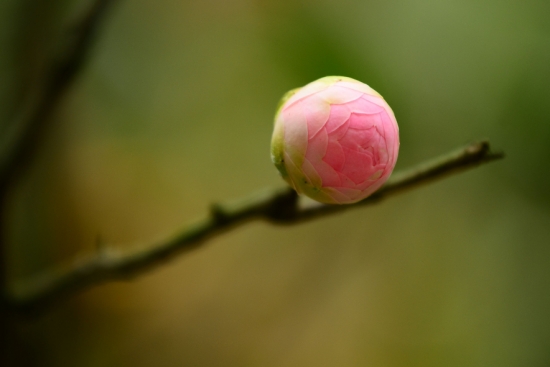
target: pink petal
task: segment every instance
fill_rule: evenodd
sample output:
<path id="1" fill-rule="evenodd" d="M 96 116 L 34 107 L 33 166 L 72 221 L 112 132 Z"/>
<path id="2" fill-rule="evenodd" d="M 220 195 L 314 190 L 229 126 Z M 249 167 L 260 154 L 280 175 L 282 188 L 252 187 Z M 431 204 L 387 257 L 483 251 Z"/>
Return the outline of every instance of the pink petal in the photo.
<path id="1" fill-rule="evenodd" d="M 375 181 L 379 179 L 382 175 L 384 172 L 384 170 L 382 169 L 378 169 L 369 177 L 368 178 L 369 181 Z"/>
<path id="2" fill-rule="evenodd" d="M 304 114 L 306 118 L 308 130 L 308 136 L 310 139 L 318 133 L 325 125 L 329 118 L 330 112 L 330 105 L 317 95 L 309 96 L 306 100 L 300 102 L 300 105 L 303 105 Z"/>
<path id="3" fill-rule="evenodd" d="M 310 184 L 316 187 L 321 187 L 323 183 L 323 182 L 320 176 L 311 163 L 308 159 L 304 159 L 304 161 L 302 165 L 302 169 Z"/>
<path id="4" fill-rule="evenodd" d="M 370 115 L 353 113 L 350 115 L 349 122 L 349 128 L 356 129 L 368 129 L 370 128 L 378 122 L 379 118 L 379 116 L 377 120 L 377 115 Z"/>
<path id="5" fill-rule="evenodd" d="M 349 203 L 353 200 L 352 199 L 344 193 L 334 188 L 330 187 L 326 187 L 322 190 L 335 201 L 333 202 L 340 204 Z"/>
<path id="6" fill-rule="evenodd" d="M 362 99 L 363 99 L 376 105 L 381 107 L 385 110 L 389 109 L 389 106 L 382 96 L 378 95 L 363 94 Z"/>
<path id="7" fill-rule="evenodd" d="M 326 124 L 327 133 L 331 133 L 335 130 L 341 126 L 349 119 L 350 115 L 350 110 L 346 104 L 342 105 L 331 105 L 330 110 L 330 114 L 328 120 Z"/>
<path id="8" fill-rule="evenodd" d="M 299 106 L 295 106 L 292 108 L 288 108 L 281 112 L 281 118 L 284 123 L 284 149 L 293 159 L 297 165 L 301 165 L 302 159 L 306 152 L 308 143 L 308 138 L 307 123 L 302 110 Z"/>
<path id="9" fill-rule="evenodd" d="M 370 170 L 370 174 L 365 181 L 357 185 L 357 189 L 364 191 L 367 190 L 371 190 L 372 186 L 378 187 L 385 182 L 387 178 L 391 172 L 388 165 L 380 165 L 376 166 L 372 166 Z M 372 180 L 371 179 L 372 176 L 377 174 L 378 171 L 382 171 L 382 173 L 378 179 Z"/>
<path id="10" fill-rule="evenodd" d="M 351 102 L 360 98 L 364 94 L 358 91 L 347 88 L 343 88 L 336 85 L 333 85 L 328 88 L 317 94 L 331 105 L 336 104 L 342 104 Z"/>
<path id="11" fill-rule="evenodd" d="M 339 171 L 340 181 L 341 183 L 339 187 L 342 188 L 356 189 L 359 190 L 359 189 L 355 183 L 347 176 L 344 173 L 340 172 Z"/>
<path id="12" fill-rule="evenodd" d="M 379 135 L 375 127 L 372 127 L 368 129 L 348 129 L 346 133 L 339 141 L 342 146 L 346 148 L 358 151 L 363 151 L 373 147 L 373 145 L 379 140 Z"/>
<path id="13" fill-rule="evenodd" d="M 330 165 L 333 169 L 337 171 L 341 171 L 344 165 L 346 158 L 343 150 L 340 144 L 336 140 L 329 139 L 327 148 L 326 153 L 323 159 L 326 163 Z"/>
<path id="14" fill-rule="evenodd" d="M 351 201 L 355 201 L 358 197 L 360 197 L 362 192 L 361 191 L 357 189 L 353 189 L 344 187 L 335 187 L 334 189 L 340 192 L 349 198 L 350 198 Z"/>
<path id="15" fill-rule="evenodd" d="M 380 94 L 373 89 L 367 85 L 363 83 L 358 83 L 354 80 L 350 78 L 350 80 L 344 80 L 337 83 L 337 85 L 343 87 L 358 91 L 359 91 L 366 94 L 378 96 Z"/>
<path id="16" fill-rule="evenodd" d="M 343 138 L 346 134 L 348 130 L 349 126 L 349 119 L 344 122 L 344 123 L 334 130 L 329 134 L 329 138 L 332 140 L 339 140 Z"/>
<path id="17" fill-rule="evenodd" d="M 342 204 L 345 202 L 336 201 L 329 193 L 325 192 L 325 188 L 321 188 L 323 189 L 319 189 L 313 190 L 307 195 L 311 198 L 320 202 L 330 204 Z"/>
<path id="18" fill-rule="evenodd" d="M 385 140 L 386 148 L 389 155 L 389 160 L 392 165 L 394 165 L 397 158 L 397 154 L 399 147 L 399 134 L 397 125 L 390 114 L 386 113 L 382 113 L 381 117 L 383 121 L 384 130 L 386 139 Z"/>
<path id="19" fill-rule="evenodd" d="M 285 109 L 304 99 L 329 87 L 330 85 L 326 83 L 317 81 L 307 85 L 303 87 L 287 101 L 285 103 Z"/>
<path id="20" fill-rule="evenodd" d="M 308 160 L 316 162 L 322 160 L 325 155 L 326 155 L 328 143 L 328 137 L 326 129 L 321 129 L 314 137 L 309 139 L 308 144 L 307 150 L 305 156 Z"/>
<path id="21" fill-rule="evenodd" d="M 284 164 L 288 174 L 288 177 L 290 181 L 291 185 L 296 191 L 301 192 L 295 181 L 300 177 L 302 176 L 302 174 L 288 154 L 285 151 L 284 156 Z"/>
<path id="22" fill-rule="evenodd" d="M 335 186 L 340 186 L 341 183 L 339 175 L 332 167 L 323 161 L 318 161 L 316 162 L 311 162 L 316 171 L 319 175 L 322 181 L 322 187 Z"/>
<path id="23" fill-rule="evenodd" d="M 372 160 L 370 156 L 364 153 L 349 148 L 343 147 L 343 149 L 346 155 L 346 161 L 344 166 L 341 172 L 351 179 L 355 184 L 359 184 L 363 182 L 373 173 L 372 164 Z"/>
<path id="24" fill-rule="evenodd" d="M 351 111 L 356 113 L 367 114 L 377 114 L 385 110 L 384 107 L 371 101 L 367 99 L 367 97 L 363 95 L 362 97 L 352 102 L 346 104 Z M 374 96 L 370 98 L 375 98 Z"/>

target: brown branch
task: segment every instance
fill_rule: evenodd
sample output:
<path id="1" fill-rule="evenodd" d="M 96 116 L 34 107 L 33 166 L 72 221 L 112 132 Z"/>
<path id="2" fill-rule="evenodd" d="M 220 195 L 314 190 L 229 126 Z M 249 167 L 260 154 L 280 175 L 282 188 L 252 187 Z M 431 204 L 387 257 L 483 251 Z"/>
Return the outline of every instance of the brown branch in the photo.
<path id="1" fill-rule="evenodd" d="M 38 86 L 33 90 L 20 111 L 9 125 L 7 132 L 3 134 L 0 143 L 0 189 L 5 190 L 8 182 L 12 181 L 17 171 L 27 164 L 34 152 L 41 135 L 52 113 L 58 105 L 64 94 L 75 80 L 86 60 L 96 33 L 100 24 L 113 0 L 96 0 L 84 15 L 73 25 L 68 28 L 66 36 L 59 48 L 59 52 L 45 71 L 44 77 L 38 82 Z"/>
<path id="2" fill-rule="evenodd" d="M 74 25 L 69 28 L 65 38 L 61 42 L 59 46 L 59 52 L 46 68 L 42 77 L 33 83 L 33 87 L 12 121 L 6 124 L 5 130 L 0 135 L 0 290 L 1 294 L 0 303 L 0 363 L 20 365 L 28 351 L 17 330 L 16 321 L 7 308 L 11 305 L 4 300 L 8 291 L 6 255 L 7 251 L 4 232 L 5 218 L 5 207 L 11 189 L 34 157 L 45 132 L 48 128 L 53 113 L 63 97 L 82 69 L 92 45 L 94 36 L 109 6 L 114 0 L 93 0 L 92 4 L 86 12 Z"/>
<path id="3" fill-rule="evenodd" d="M 32 283 L 28 283 L 23 292 L 8 298 L 12 306 L 19 310 L 41 309 L 52 302 L 74 293 L 108 281 L 130 279 L 170 259 L 183 252 L 199 247 L 207 240 L 249 221 L 259 219 L 278 224 L 291 225 L 366 205 L 377 203 L 386 198 L 450 174 L 501 158 L 503 154 L 490 152 L 489 142 L 472 143 L 466 147 L 393 176 L 384 187 L 363 201 L 350 205 L 331 205 L 304 203 L 299 201 L 295 192 L 289 188 L 267 190 L 232 203 L 212 205 L 209 216 L 190 225 L 166 241 L 152 244 L 128 253 L 118 253 L 102 245 L 98 252 L 91 257 L 75 263 L 57 272 L 43 275 Z"/>

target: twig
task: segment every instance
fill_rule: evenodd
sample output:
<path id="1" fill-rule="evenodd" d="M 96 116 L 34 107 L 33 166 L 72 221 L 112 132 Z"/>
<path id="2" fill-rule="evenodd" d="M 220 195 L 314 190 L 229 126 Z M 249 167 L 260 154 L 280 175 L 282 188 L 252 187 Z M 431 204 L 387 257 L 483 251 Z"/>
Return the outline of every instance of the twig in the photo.
<path id="1" fill-rule="evenodd" d="M 115 0 L 92 0 L 92 4 L 85 14 L 69 29 L 65 39 L 61 42 L 59 52 L 46 69 L 42 78 L 36 81 L 35 86 L 12 121 L 6 125 L 6 130 L 0 134 L 0 289 L 1 293 L 0 306 L 0 364 L 14 362 L 17 366 L 21 364 L 21 357 L 25 355 L 25 342 L 20 342 L 15 321 L 6 308 L 11 305 L 4 300 L 8 288 L 7 281 L 6 246 L 4 232 L 4 210 L 10 190 L 27 167 L 34 156 L 44 133 L 47 129 L 53 113 L 64 95 L 82 69 L 96 32 L 110 5 Z"/>
<path id="2" fill-rule="evenodd" d="M 490 152 L 489 142 L 479 142 L 393 176 L 388 183 L 377 192 L 364 200 L 352 205 L 305 204 L 300 202 L 295 192 L 289 188 L 267 190 L 232 203 L 212 205 L 209 216 L 192 224 L 166 241 L 152 244 L 129 253 L 118 253 L 105 249 L 101 253 L 71 265 L 54 273 L 42 275 L 38 280 L 28 284 L 25 291 L 9 298 L 12 306 L 19 310 L 41 309 L 52 302 L 90 287 L 108 281 L 130 279 L 149 269 L 162 263 L 185 251 L 201 246 L 206 240 L 252 220 L 260 219 L 277 224 L 291 225 L 366 205 L 373 204 L 391 196 L 447 175 L 498 159 L 503 158 L 503 154 Z"/>
<path id="3" fill-rule="evenodd" d="M 44 75 L 36 84 L 20 110 L 0 137 L 0 289 L 7 289 L 6 278 L 6 248 L 3 230 L 4 220 L 4 209 L 10 189 L 14 184 L 19 176 L 29 164 L 50 121 L 53 112 L 66 92 L 82 69 L 92 45 L 94 37 L 111 4 L 115 0 L 95 0 L 83 16 L 68 28 L 66 36 L 59 45 L 59 51 L 45 70 Z M 3 301 L 0 306 L 4 306 Z"/>
<path id="4" fill-rule="evenodd" d="M 86 59 L 96 32 L 112 0 L 96 0 L 83 17 L 75 24 L 69 28 L 66 37 L 60 47 L 59 53 L 52 61 L 50 66 L 46 69 L 44 78 L 39 83 L 13 121 L 8 125 L 8 129 L 1 138 L 0 145 L 0 188 L 4 189 L 7 181 L 13 180 L 14 172 L 18 170 L 27 162 L 34 151 L 40 136 L 53 111 L 58 105 L 61 98 L 74 81 L 81 70 Z"/>

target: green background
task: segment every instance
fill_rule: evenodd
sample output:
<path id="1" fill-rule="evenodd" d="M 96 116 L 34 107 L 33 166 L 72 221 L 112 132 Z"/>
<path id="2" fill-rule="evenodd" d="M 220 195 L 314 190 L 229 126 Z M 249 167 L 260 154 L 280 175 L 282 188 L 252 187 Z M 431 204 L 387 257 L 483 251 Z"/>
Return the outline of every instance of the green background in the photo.
<path id="1" fill-rule="evenodd" d="M 457 366 L 550 366 L 550 45 L 550 2 L 543 0 L 342 0 L 338 1 L 274 0 L 139 0 L 118 2 L 106 19 L 86 69 L 57 110 L 33 165 L 16 187 L 6 208 L 10 279 L 14 283 L 93 251 L 98 237 L 115 248 L 127 248 L 167 236 L 207 213 L 210 203 L 241 197 L 262 188 L 284 185 L 270 161 L 269 147 L 274 109 L 283 92 L 327 75 L 344 75 L 361 80 L 380 92 L 394 110 L 402 133 L 398 170 L 485 137 L 506 154 L 506 159 L 397 196 L 377 206 L 355 210 L 294 227 L 279 227 L 259 222 L 235 230 L 128 283 L 110 283 L 85 292 L 20 325 L 18 336 L 29 359 L 39 366 Z M 86 8 L 86 2 L 3 0 L 0 4 L 0 126 L 4 129 L 32 88 L 62 33 L 63 26 Z"/>

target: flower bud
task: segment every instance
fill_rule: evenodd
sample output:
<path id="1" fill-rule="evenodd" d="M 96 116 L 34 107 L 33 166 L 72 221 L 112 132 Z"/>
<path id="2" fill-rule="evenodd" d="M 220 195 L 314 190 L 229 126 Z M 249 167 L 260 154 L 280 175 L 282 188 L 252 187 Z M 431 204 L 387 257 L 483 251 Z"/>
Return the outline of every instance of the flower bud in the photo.
<path id="1" fill-rule="evenodd" d="M 275 118 L 275 124 L 271 146 L 272 160 L 284 179 L 298 192 L 320 202 L 332 204 L 344 204 L 357 202 L 367 197 L 383 185 L 393 170 L 397 159 L 399 146 L 399 135 L 398 126 L 393 112 L 382 96 L 367 85 L 351 78 L 332 76 L 322 78 L 303 87 L 288 92 L 280 102 Z"/>

